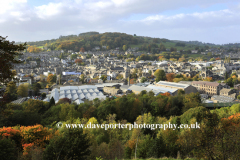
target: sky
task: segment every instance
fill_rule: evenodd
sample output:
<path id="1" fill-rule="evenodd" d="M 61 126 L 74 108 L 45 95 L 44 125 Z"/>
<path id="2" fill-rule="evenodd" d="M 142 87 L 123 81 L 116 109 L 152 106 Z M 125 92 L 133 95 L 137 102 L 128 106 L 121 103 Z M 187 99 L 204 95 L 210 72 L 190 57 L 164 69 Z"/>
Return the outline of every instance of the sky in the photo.
<path id="1" fill-rule="evenodd" d="M 64 36 L 92 31 L 96 31 L 101 33 L 108 32 L 117 32 L 140 36 L 145 36 L 157 38 L 166 38 L 171 40 L 196 41 L 219 44 L 234 43 L 240 43 L 240 0 L 0 0 L 0 36 L 7 37 L 8 41 L 23 42 L 57 39 L 60 35 Z"/>

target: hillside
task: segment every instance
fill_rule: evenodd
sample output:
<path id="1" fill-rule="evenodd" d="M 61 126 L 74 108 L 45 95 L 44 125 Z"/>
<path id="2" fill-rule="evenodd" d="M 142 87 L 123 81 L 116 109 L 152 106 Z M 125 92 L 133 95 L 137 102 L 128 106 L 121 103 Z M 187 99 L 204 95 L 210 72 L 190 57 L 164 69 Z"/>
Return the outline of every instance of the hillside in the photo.
<path id="1" fill-rule="evenodd" d="M 209 43 L 204 43 L 197 41 L 189 41 L 171 40 L 164 38 L 155 38 L 139 36 L 116 32 L 108 32 L 104 33 L 94 32 L 88 32 L 84 33 L 80 33 L 79 35 L 75 35 L 61 36 L 57 39 L 45 40 L 43 41 L 29 42 L 26 43 L 30 46 L 35 46 L 41 48 L 46 47 L 52 50 L 72 50 L 78 53 L 82 47 L 86 51 L 92 50 L 95 47 L 100 47 L 100 50 L 105 50 L 114 49 L 118 47 L 121 52 L 123 49 L 123 45 L 126 45 L 125 50 L 128 48 L 133 48 L 138 47 L 139 51 L 144 51 L 156 54 L 162 51 L 184 51 L 185 53 L 189 53 L 193 50 L 198 50 L 198 53 L 202 52 L 210 48 L 228 48 L 239 47 L 240 44 L 235 44 L 217 45 Z"/>

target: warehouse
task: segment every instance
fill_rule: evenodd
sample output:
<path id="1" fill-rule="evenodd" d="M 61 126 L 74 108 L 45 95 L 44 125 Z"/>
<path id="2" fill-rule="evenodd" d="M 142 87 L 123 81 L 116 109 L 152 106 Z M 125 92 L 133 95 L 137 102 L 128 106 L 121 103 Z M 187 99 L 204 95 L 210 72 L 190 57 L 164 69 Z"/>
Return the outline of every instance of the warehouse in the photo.
<path id="1" fill-rule="evenodd" d="M 198 92 L 197 88 L 191 85 L 187 84 L 183 84 L 172 82 L 162 81 L 158 81 L 160 82 L 156 83 L 156 86 L 158 86 L 162 88 L 169 89 L 175 89 L 179 90 L 180 89 L 184 90 L 186 94 L 193 93 L 194 93 Z M 174 95 L 178 93 L 176 91 Z"/>
<path id="2" fill-rule="evenodd" d="M 65 98 L 69 98 L 71 101 L 76 103 L 79 104 L 84 102 L 84 100 L 92 100 L 96 98 L 98 98 L 101 100 L 105 100 L 106 98 L 107 97 L 103 95 L 103 93 L 98 90 L 96 86 L 90 85 L 84 85 L 82 86 L 70 86 L 60 87 L 60 89 L 58 89 L 56 88 L 52 90 L 51 94 L 47 96 L 47 98 L 43 101 L 51 101 L 49 100 L 53 97 L 55 101 L 55 103 L 57 103 L 59 99 Z"/>

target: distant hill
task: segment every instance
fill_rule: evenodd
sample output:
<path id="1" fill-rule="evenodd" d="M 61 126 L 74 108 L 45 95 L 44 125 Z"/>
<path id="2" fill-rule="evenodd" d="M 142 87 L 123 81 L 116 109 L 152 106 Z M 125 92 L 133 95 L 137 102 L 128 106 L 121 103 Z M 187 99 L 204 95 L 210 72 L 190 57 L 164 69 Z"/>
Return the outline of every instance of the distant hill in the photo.
<path id="1" fill-rule="evenodd" d="M 190 52 L 192 50 L 198 50 L 200 54 L 200 52 L 204 51 L 209 48 L 214 48 L 225 47 L 223 48 L 232 47 L 240 47 L 239 43 L 235 44 L 217 45 L 210 43 L 205 43 L 197 41 L 191 41 L 171 40 L 164 38 L 154 38 L 141 36 L 131 35 L 125 33 L 113 32 L 100 33 L 95 31 L 90 32 L 82 33 L 77 35 L 59 36 L 59 39 L 54 39 L 41 41 L 31 42 L 26 43 L 31 46 L 42 47 L 46 47 L 52 50 L 72 50 L 78 52 L 82 47 L 86 51 L 91 50 L 95 47 L 100 47 L 100 50 L 106 50 L 120 48 L 118 49 L 123 51 L 123 45 L 127 46 L 124 49 L 131 48 L 138 48 L 138 50 L 153 53 L 157 53 L 161 51 L 186 51 Z"/>

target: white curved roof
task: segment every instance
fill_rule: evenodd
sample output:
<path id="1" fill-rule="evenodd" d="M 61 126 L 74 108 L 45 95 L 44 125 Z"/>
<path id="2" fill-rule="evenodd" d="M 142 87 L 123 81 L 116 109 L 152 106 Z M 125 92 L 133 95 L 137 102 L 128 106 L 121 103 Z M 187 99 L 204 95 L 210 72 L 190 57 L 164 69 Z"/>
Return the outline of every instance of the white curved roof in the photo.
<path id="1" fill-rule="evenodd" d="M 78 99 L 78 95 L 76 94 L 75 93 L 72 97 L 73 101 L 74 100 Z"/>
<path id="2" fill-rule="evenodd" d="M 52 90 L 51 94 L 46 97 L 49 97 L 44 100 L 45 101 L 50 101 L 50 99 L 52 96 L 55 100 L 56 103 L 59 99 L 65 98 L 68 98 L 72 100 L 76 101 L 77 104 L 82 103 L 81 99 L 87 99 L 92 100 L 96 98 L 102 99 L 106 99 L 106 95 L 105 97 L 97 88 L 97 86 L 91 85 L 85 85 L 81 86 L 72 86 L 60 87 L 60 90 L 56 89 L 56 88 Z"/>

